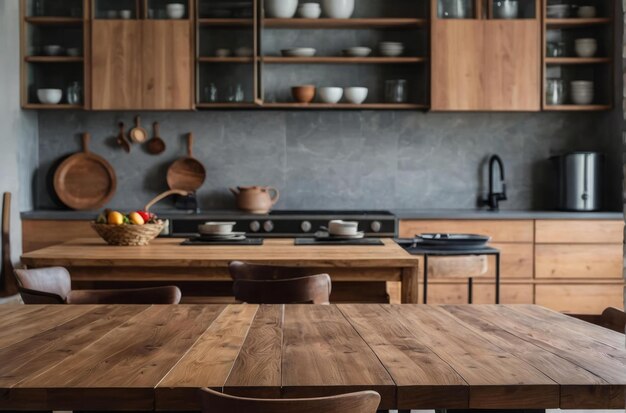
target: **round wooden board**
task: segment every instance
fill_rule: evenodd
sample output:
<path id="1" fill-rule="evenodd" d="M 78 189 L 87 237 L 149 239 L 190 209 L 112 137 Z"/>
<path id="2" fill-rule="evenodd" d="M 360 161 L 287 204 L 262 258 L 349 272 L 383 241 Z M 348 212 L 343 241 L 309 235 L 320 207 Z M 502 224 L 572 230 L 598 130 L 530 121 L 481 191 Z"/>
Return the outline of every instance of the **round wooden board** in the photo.
<path id="1" fill-rule="evenodd" d="M 117 181 L 115 173 L 111 165 L 103 158 L 87 151 L 75 154 L 63 161 L 56 171 L 54 177 L 54 189 L 60 200 L 68 207 L 78 210 L 88 210 L 101 208 L 110 200 L 116 191 Z"/>

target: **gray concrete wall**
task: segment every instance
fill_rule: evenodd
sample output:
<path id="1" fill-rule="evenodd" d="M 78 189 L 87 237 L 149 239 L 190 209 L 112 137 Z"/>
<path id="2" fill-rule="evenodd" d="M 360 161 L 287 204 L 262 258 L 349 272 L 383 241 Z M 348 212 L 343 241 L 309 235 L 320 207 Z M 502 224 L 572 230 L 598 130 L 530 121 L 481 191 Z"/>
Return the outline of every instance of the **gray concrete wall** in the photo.
<path id="1" fill-rule="evenodd" d="M 0 192 L 10 191 L 13 195 L 12 222 L 12 254 L 16 262 L 21 252 L 21 239 L 19 211 L 31 209 L 34 205 L 33 194 L 34 173 L 37 165 L 38 145 L 37 114 L 33 112 L 25 112 L 20 109 L 19 36 L 19 2 L 14 0 L 0 2 Z"/>
<path id="2" fill-rule="evenodd" d="M 235 206 L 227 187 L 238 185 L 273 185 L 281 190 L 282 196 L 277 208 L 474 208 L 479 195 L 487 190 L 485 161 L 490 154 L 497 153 L 503 157 L 506 166 L 509 201 L 502 204 L 502 208 L 512 209 L 549 207 L 546 185 L 548 178 L 547 157 L 565 150 L 609 150 L 619 144 L 619 134 L 615 135 L 614 143 L 609 146 L 606 131 L 608 114 L 599 113 L 572 114 L 564 113 L 445 113 L 350 111 L 334 112 L 233 111 L 225 112 L 168 113 L 156 112 L 141 114 L 144 127 L 156 120 L 161 122 L 161 133 L 168 146 L 167 153 L 157 157 L 149 155 L 136 145 L 129 156 L 114 144 L 118 120 L 132 123 L 133 113 L 42 112 L 39 116 L 40 145 L 39 150 L 40 166 L 37 175 L 37 208 L 57 207 L 50 189 L 50 177 L 58 160 L 80 148 L 79 134 L 84 131 L 92 133 L 92 149 L 113 163 L 119 179 L 118 191 L 110 206 L 117 208 L 136 208 L 167 187 L 165 177 L 168 164 L 185 153 L 183 134 L 192 130 L 196 137 L 195 155 L 205 164 L 208 174 L 206 183 L 200 191 L 201 207 L 206 208 L 230 208 Z M 621 209 L 621 177 L 609 181 L 610 208 Z M 618 169 L 622 160 L 613 156 Z"/>

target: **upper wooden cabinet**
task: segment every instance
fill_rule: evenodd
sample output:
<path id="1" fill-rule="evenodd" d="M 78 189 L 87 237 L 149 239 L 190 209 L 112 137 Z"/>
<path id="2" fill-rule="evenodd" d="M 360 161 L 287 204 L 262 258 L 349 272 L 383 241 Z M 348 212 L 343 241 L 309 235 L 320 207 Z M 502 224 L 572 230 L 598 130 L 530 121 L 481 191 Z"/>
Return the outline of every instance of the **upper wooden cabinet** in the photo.
<path id="1" fill-rule="evenodd" d="M 510 19 L 497 19 L 491 3 L 485 8 L 480 0 L 473 4 L 471 15 L 466 18 L 443 18 L 441 2 L 450 2 L 450 0 L 433 0 L 431 48 L 432 61 L 431 92 L 431 109 L 442 111 L 537 111 L 541 109 L 541 24 L 538 1 L 532 0 L 518 1 L 522 6 L 518 11 L 520 18 Z"/>
<path id="2" fill-rule="evenodd" d="M 94 110 L 157 109 L 184 110 L 193 108 L 192 54 L 192 31 L 191 22 L 184 20 L 129 20 L 93 20 L 92 27 L 92 98 L 92 106 Z"/>

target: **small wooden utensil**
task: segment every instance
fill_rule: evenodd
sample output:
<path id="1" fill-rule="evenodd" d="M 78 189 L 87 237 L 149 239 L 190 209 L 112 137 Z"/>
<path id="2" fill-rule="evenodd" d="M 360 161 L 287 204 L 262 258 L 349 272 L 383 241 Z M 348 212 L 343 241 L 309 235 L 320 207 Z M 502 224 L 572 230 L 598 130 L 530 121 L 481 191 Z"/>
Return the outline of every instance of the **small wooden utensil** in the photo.
<path id="1" fill-rule="evenodd" d="M 154 136 L 147 142 L 147 152 L 153 155 L 157 155 L 165 151 L 166 147 L 165 143 L 160 136 L 160 130 L 158 122 L 154 122 L 153 125 L 154 132 Z"/>
<path id="2" fill-rule="evenodd" d="M 143 143 L 147 141 L 148 135 L 147 131 L 143 128 L 141 126 L 140 121 L 140 117 L 136 115 L 135 120 L 135 127 L 130 131 L 129 135 L 131 139 L 134 143 Z"/>
<path id="3" fill-rule="evenodd" d="M 188 156 L 180 158 L 173 163 L 169 168 L 167 174 L 167 182 L 170 189 L 178 189 L 190 192 L 194 192 L 201 187 L 205 180 L 206 176 L 206 171 L 202 163 L 193 157 L 192 149 L 193 143 L 193 136 L 190 132 L 187 137 L 188 147 Z"/>
<path id="4" fill-rule="evenodd" d="M 126 140 L 124 131 L 125 127 L 124 123 L 123 122 L 119 122 L 118 127 L 119 125 L 119 132 L 117 138 L 117 143 L 122 147 L 125 152 L 129 153 L 130 151 L 130 145 L 127 140 Z"/>

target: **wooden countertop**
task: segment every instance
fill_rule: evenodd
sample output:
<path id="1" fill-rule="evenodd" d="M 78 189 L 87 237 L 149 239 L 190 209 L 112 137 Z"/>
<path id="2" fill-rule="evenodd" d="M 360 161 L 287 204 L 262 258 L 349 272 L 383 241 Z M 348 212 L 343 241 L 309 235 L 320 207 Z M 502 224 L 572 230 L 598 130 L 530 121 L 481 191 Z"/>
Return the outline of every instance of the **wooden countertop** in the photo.
<path id="1" fill-rule="evenodd" d="M 260 397 L 309 397 L 370 389 L 382 395 L 381 409 L 430 409 L 434 408 L 519 409 L 571 408 L 596 409 L 623 408 L 626 379 L 626 352 L 623 335 L 534 305 L 468 305 L 450 306 L 354 304 L 325 306 L 305 305 L 54 306 L 0 306 L 0 410 L 199 410 L 197 388 L 210 387 L 227 393 Z"/>
<path id="2" fill-rule="evenodd" d="M 22 257 L 22 262 L 28 266 L 75 266 L 88 267 L 92 266 L 159 267 L 226 267 L 230 261 L 237 260 L 260 263 L 320 267 L 375 267 L 380 268 L 393 267 L 397 268 L 417 266 L 420 258 L 409 254 L 391 239 L 383 239 L 384 246 L 296 246 L 293 239 L 265 239 L 263 246 L 180 246 L 183 239 L 171 238 L 162 238 L 154 240 L 149 246 L 129 247 L 109 246 L 99 238 L 84 238 L 26 253 Z"/>

